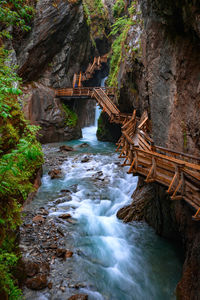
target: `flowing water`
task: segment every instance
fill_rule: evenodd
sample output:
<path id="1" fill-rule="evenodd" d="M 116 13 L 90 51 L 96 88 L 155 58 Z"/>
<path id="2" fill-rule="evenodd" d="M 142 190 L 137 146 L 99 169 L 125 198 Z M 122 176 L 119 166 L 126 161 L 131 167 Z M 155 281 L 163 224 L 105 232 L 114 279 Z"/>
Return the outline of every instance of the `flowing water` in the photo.
<path id="1" fill-rule="evenodd" d="M 56 218 L 59 214 L 70 213 L 77 223 L 70 226 L 73 248 L 78 250 L 73 259 L 73 271 L 79 279 L 86 284 L 77 292 L 89 294 L 89 299 L 124 300 L 164 300 L 175 299 L 174 291 L 181 274 L 181 261 L 177 249 L 165 240 L 155 234 L 153 230 L 147 224 L 134 222 L 130 224 L 125 224 L 116 218 L 116 214 L 119 209 L 131 202 L 131 196 L 137 184 L 137 178 L 127 174 L 127 169 L 119 166 L 119 160 L 114 151 L 114 145 L 97 141 L 96 136 L 96 125 L 83 129 L 83 138 L 79 140 L 68 142 L 68 145 L 76 146 L 84 142 L 88 144 L 88 148 L 79 148 L 74 152 L 69 154 L 62 166 L 64 178 L 51 180 L 48 174 L 44 173 L 41 186 L 34 201 L 31 203 L 31 207 L 48 206 L 51 216 Z M 60 190 L 69 188 L 74 187 L 71 200 L 56 205 L 53 201 L 59 198 Z M 47 152 L 57 149 L 58 145 L 46 145 L 43 150 Z M 59 274 L 64 277 L 65 269 L 64 264 L 59 270 Z M 50 297 L 36 299 L 58 299 Z M 87 156 L 85 163 L 80 161 Z M 64 295 L 60 299 L 67 299 Z M 97 111 L 96 120 L 100 111 Z"/>

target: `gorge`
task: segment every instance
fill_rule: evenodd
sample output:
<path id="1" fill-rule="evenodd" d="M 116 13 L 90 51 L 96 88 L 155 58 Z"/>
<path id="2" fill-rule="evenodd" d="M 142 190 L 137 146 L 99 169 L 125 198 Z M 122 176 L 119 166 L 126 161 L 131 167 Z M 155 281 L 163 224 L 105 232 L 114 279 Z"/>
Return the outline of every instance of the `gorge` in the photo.
<path id="1" fill-rule="evenodd" d="M 84 74 L 94 59 L 108 54 L 108 60 L 100 64 L 91 77 L 81 83 L 85 87 L 98 87 L 103 83 L 115 88 L 115 97 L 110 98 L 123 115 L 131 115 L 136 109 L 136 118 L 140 120 L 145 110 L 149 120 L 149 134 L 157 146 L 199 157 L 200 150 L 199 143 L 200 79 L 199 75 L 200 55 L 200 4 L 195 0 L 155 1 L 149 0 L 127 1 L 114 1 L 38 0 L 25 3 L 34 7 L 33 18 L 24 17 L 30 29 L 25 33 L 13 22 L 9 28 L 7 19 L 1 18 L 1 32 L 6 30 L 13 35 L 12 40 L 2 34 L 0 40 L 9 51 L 10 65 L 18 64 L 17 74 L 22 78 L 21 93 L 12 86 L 19 78 L 12 78 L 9 84 L 4 77 L 8 75 L 6 55 L 1 47 L 2 60 L 1 85 L 0 153 L 1 157 L 0 174 L 1 178 L 0 197 L 2 210 L 0 220 L 2 225 L 0 240 L 1 299 L 20 299 L 19 291 L 13 287 L 17 281 L 23 292 L 25 299 L 161 299 L 200 299 L 199 222 L 191 218 L 197 211 L 183 199 L 172 201 L 163 185 L 155 182 L 147 184 L 142 176 L 136 177 L 125 173 L 130 169 L 119 165 L 124 162 L 118 159 L 113 142 L 117 142 L 121 134 L 121 125 L 112 123 L 104 111 L 100 115 L 97 128 L 97 112 L 94 100 L 75 97 L 68 99 L 55 97 L 55 90 L 73 87 L 73 74 Z M 8 15 L 8 9 L 23 14 L 11 0 L 8 7 L 2 0 L 0 13 Z M 44 159 L 42 184 L 37 193 L 40 182 L 42 159 L 41 149 L 34 136 L 43 144 Z M 39 133 L 24 120 L 21 110 L 31 124 L 40 126 Z M 20 227 L 20 213 L 19 204 L 23 205 L 23 222 Z M 20 251 L 22 255 L 17 267 L 13 269 Z M 66 146 L 74 148 L 68 152 Z"/>

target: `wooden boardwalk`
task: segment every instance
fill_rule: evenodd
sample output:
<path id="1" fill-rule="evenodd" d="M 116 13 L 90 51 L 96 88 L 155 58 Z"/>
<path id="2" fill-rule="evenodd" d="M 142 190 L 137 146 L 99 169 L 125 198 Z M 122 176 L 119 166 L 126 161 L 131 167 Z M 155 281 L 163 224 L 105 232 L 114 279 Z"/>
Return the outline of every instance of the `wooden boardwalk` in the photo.
<path id="1" fill-rule="evenodd" d="M 72 89 L 74 88 L 59 89 L 55 91 L 56 98 L 57 97 L 59 97 L 64 99 L 69 98 L 91 98 L 95 99 L 104 112 L 106 112 L 110 119 L 110 122 L 119 123 L 117 124 L 122 124 L 131 118 L 131 114 L 129 114 L 121 113 L 114 103 L 113 102 L 110 97 L 115 95 L 115 89 L 113 88 L 107 88 L 93 87 L 95 88 L 87 87 L 82 87 Z"/>
<path id="2" fill-rule="evenodd" d="M 92 78 L 95 72 L 96 71 L 101 69 L 102 65 L 102 63 L 107 63 L 108 55 L 108 54 L 103 55 L 105 56 L 94 57 L 93 63 L 90 63 L 87 68 L 85 72 L 83 73 L 81 72 L 78 74 L 75 73 L 73 79 L 73 88 L 77 87 L 81 87 L 82 86 L 82 82 L 86 81 Z"/>
<path id="3" fill-rule="evenodd" d="M 135 109 L 132 115 L 121 113 L 109 96 L 114 96 L 115 92 L 114 88 L 103 88 L 97 87 L 89 88 L 85 87 L 83 88 L 79 88 L 60 89 L 56 91 L 56 96 L 64 99 L 72 97 L 87 97 L 94 98 L 104 111 L 109 116 L 110 122 L 114 122 L 122 125 L 122 135 L 117 144 L 117 151 L 120 151 L 119 158 L 125 158 L 123 165 L 126 166 L 130 166 L 128 173 L 139 175 L 145 177 L 145 182 L 156 182 L 166 187 L 168 193 L 173 201 L 177 201 L 184 200 L 194 209 L 195 213 L 193 217 L 194 220 L 200 220 L 200 158 L 190 155 L 154 145 L 154 143 L 150 135 L 150 129 L 148 115 L 145 111 L 139 121 L 136 117 L 136 113 Z"/>
<path id="4" fill-rule="evenodd" d="M 127 123 L 122 126 L 122 135 L 117 144 L 118 146 L 116 151 L 120 151 L 120 158 L 125 158 L 123 165 L 126 166 L 130 166 L 128 173 L 132 173 L 138 175 L 142 175 L 147 183 L 152 182 L 157 182 L 167 187 L 167 192 L 173 201 L 178 200 L 185 200 L 196 212 L 193 217 L 194 220 L 200 220 L 200 158 L 190 155 L 154 145 L 153 140 L 149 137 L 148 130 L 148 118 L 147 113 L 144 113 L 140 121 L 136 120 L 136 112 L 135 110 L 132 117 Z"/>

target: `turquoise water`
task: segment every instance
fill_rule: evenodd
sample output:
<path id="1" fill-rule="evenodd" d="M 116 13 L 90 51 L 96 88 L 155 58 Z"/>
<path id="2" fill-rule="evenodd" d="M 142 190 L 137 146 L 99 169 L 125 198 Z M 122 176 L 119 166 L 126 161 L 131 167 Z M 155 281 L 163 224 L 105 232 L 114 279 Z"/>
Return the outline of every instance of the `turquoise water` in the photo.
<path id="1" fill-rule="evenodd" d="M 129 224 L 125 224 L 116 218 L 116 213 L 118 209 L 130 203 L 132 194 L 137 184 L 137 178 L 127 174 L 127 169 L 119 166 L 119 159 L 114 151 L 115 144 L 98 142 L 95 135 L 96 127 L 92 126 L 83 129 L 83 138 L 79 140 L 65 143 L 75 147 L 84 142 L 88 144 L 87 148 L 76 148 L 75 152 L 69 153 L 62 165 L 62 169 L 64 176 L 60 179 L 51 180 L 48 174 L 44 174 L 41 186 L 34 201 L 31 205 L 35 207 L 49 205 L 50 216 L 57 216 L 64 213 L 70 213 L 77 222 L 71 229 L 74 249 L 79 249 L 79 254 L 74 256 L 73 267 L 75 272 L 80 280 L 85 283 L 85 287 L 80 289 L 78 293 L 88 293 L 89 299 L 124 300 L 164 300 L 175 299 L 175 292 L 176 285 L 181 276 L 181 260 L 177 248 L 154 233 L 153 229 L 143 222 L 133 222 Z M 60 189 L 70 188 L 74 184 L 77 188 L 73 191 L 71 200 L 56 205 L 51 201 L 61 198 Z M 45 145 L 44 150 L 47 154 L 56 151 L 59 145 Z M 90 159 L 84 163 L 80 162 L 85 155 Z M 50 296 L 44 299 L 57 299 Z"/>

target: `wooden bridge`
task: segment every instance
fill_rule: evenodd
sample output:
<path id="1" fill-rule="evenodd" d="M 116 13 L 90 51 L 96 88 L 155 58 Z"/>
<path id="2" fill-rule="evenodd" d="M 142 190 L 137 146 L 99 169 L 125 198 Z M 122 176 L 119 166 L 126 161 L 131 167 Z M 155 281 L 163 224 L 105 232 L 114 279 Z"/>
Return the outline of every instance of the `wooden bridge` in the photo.
<path id="1" fill-rule="evenodd" d="M 130 166 L 128 173 L 132 173 L 136 175 L 141 175 L 146 177 L 145 182 L 157 182 L 167 187 L 167 192 L 171 197 L 172 200 L 184 200 L 197 211 L 193 217 L 193 218 L 200 221 L 200 158 L 190 155 L 154 145 L 153 141 L 149 134 L 149 122 L 148 115 L 145 111 L 140 120 L 136 116 L 136 111 L 133 112 L 133 115 L 121 113 L 109 96 L 114 96 L 115 92 L 114 88 L 103 88 L 95 87 L 93 88 L 76 88 L 60 89 L 56 91 L 56 96 L 61 98 L 72 97 L 80 97 L 84 96 L 94 98 L 101 107 L 108 115 L 111 122 L 117 123 L 122 125 L 122 135 L 117 144 L 117 151 L 120 151 L 120 158 L 125 158 L 123 165 L 126 166 Z"/>
<path id="2" fill-rule="evenodd" d="M 95 58 L 93 64 L 90 64 L 84 74 L 74 75 L 73 84 L 73 88 L 59 89 L 55 91 L 56 96 L 63 99 L 80 98 L 91 98 L 95 99 L 102 109 L 109 116 L 110 122 L 121 124 L 122 134 L 118 142 L 116 151 L 120 151 L 119 158 L 125 158 L 123 165 L 130 166 L 128 173 L 143 176 L 146 182 L 157 182 L 167 188 L 167 192 L 173 201 L 177 201 L 184 200 L 194 209 L 195 213 L 193 217 L 194 220 L 200 220 L 200 158 L 187 154 L 171 150 L 167 148 L 156 146 L 150 136 L 150 124 L 146 110 L 139 120 L 136 116 L 136 109 L 132 114 L 127 114 L 121 113 L 117 107 L 113 102 L 111 98 L 115 96 L 116 92 L 115 88 L 86 87 L 82 87 L 81 82 L 90 78 L 96 69 L 100 68 L 102 62 L 107 62 L 107 54 L 103 57 Z M 77 85 L 78 80 L 78 87 L 74 87 Z"/>
<path id="3" fill-rule="evenodd" d="M 113 102 L 110 97 L 114 97 L 115 93 L 115 89 L 113 88 L 107 88 L 93 87 L 95 88 L 87 87 L 81 87 L 77 88 L 73 88 L 59 89 L 55 91 L 55 96 L 64 99 L 70 98 L 68 99 L 75 98 L 91 98 L 95 99 L 100 107 L 102 108 L 103 112 L 106 112 L 110 119 L 110 122 L 119 123 L 117 124 L 122 124 L 131 118 L 131 114 L 121 113 L 114 103 Z"/>

